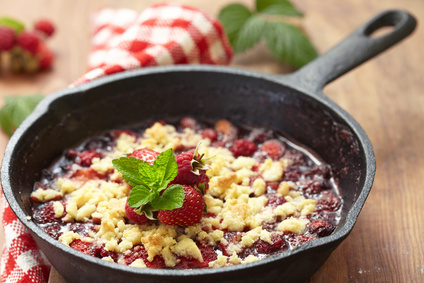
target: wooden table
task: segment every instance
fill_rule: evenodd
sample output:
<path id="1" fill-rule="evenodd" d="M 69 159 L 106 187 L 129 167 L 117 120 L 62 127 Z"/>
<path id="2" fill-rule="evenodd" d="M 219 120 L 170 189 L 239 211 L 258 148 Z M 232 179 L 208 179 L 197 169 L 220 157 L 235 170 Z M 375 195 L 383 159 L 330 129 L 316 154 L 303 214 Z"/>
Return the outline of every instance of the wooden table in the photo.
<path id="1" fill-rule="evenodd" d="M 424 190 L 424 54 L 424 33 L 418 28 L 414 35 L 384 54 L 361 66 L 325 88 L 325 93 L 354 117 L 368 134 L 374 147 L 377 163 L 377 171 L 372 191 L 352 233 L 330 257 L 321 269 L 311 278 L 309 282 L 424 282 L 424 214 L 423 210 Z M 134 0 L 110 1 L 102 0 L 41 0 L 33 1 L 15 0 L 11 1 L 0 1 L 0 14 L 18 18 L 28 24 L 39 17 L 48 17 L 56 23 L 58 33 L 48 42 L 56 54 L 54 69 L 48 72 L 32 75 L 15 76 L 0 74 L 0 96 L 40 93 L 47 94 L 65 87 L 85 72 L 90 42 L 89 15 L 100 7 L 126 7 L 140 11 L 150 4 L 163 1 Z M 332 47 L 358 26 L 383 9 L 400 8 L 410 11 L 420 20 L 424 20 L 424 0 L 385 1 L 351 0 L 340 1 L 336 0 L 292 0 L 307 15 L 301 24 L 321 53 Z M 287 73 L 291 70 L 283 64 L 275 61 L 261 45 L 244 54 L 236 56 L 232 65 L 270 73 Z M 180 2 L 201 8 L 215 17 L 222 6 L 235 1 L 227 0 L 185 0 Z M 8 138 L 2 133 L 0 139 L 1 157 Z M 49 282 L 65 282 L 54 271 Z M 252 6 L 255 1 L 237 0 Z"/>

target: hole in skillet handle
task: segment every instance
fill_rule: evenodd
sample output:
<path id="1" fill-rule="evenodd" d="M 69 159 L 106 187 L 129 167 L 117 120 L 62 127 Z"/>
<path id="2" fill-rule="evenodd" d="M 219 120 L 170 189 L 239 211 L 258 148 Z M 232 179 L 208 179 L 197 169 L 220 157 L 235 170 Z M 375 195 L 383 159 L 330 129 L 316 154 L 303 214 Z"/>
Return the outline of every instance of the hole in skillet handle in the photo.
<path id="1" fill-rule="evenodd" d="M 386 50 L 410 35 L 415 29 L 416 25 L 416 21 L 414 17 L 406 11 L 398 10 L 388 10 L 379 14 L 354 31 L 337 45 L 308 64 L 292 74 L 281 77 L 299 90 L 324 96 L 322 92 L 324 86 L 351 70 Z M 385 34 L 380 36 L 371 36 L 379 30 L 388 26 L 393 28 Z"/>
<path id="2" fill-rule="evenodd" d="M 385 13 L 381 14 L 381 17 L 377 17 L 372 20 L 366 27 L 364 31 L 364 35 L 373 38 L 377 38 L 387 36 L 395 31 L 395 29 L 400 27 L 403 23 L 408 21 L 408 18 L 404 14 L 393 11 L 388 11 Z"/>

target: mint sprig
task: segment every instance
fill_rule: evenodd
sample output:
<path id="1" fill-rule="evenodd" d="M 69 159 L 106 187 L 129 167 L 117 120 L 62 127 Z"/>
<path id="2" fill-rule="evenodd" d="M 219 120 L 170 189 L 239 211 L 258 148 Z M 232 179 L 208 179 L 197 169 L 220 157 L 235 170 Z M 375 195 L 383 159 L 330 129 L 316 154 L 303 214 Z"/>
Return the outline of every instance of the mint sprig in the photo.
<path id="1" fill-rule="evenodd" d="M 261 40 L 265 40 L 267 47 L 276 58 L 296 67 L 297 68 L 301 67 L 315 58 L 318 54 L 312 43 L 300 29 L 286 21 L 290 17 L 303 17 L 303 13 L 296 9 L 290 1 L 286 0 L 256 0 L 255 10 L 251 11 L 245 6 L 241 4 L 231 4 L 223 8 L 220 12 L 218 17 L 224 28 L 235 53 L 241 53 L 251 48 Z"/>
<path id="2" fill-rule="evenodd" d="M 123 157 L 112 160 L 113 166 L 121 173 L 123 177 L 132 188 L 128 198 L 128 205 L 135 208 L 136 212 L 146 214 L 147 217 L 152 217 L 152 210 L 170 210 L 182 207 L 184 199 L 184 190 L 182 186 L 174 184 L 168 187 L 168 184 L 178 175 L 178 166 L 173 153 L 172 149 L 168 149 L 160 154 L 156 159 L 153 165 L 133 157 Z"/>

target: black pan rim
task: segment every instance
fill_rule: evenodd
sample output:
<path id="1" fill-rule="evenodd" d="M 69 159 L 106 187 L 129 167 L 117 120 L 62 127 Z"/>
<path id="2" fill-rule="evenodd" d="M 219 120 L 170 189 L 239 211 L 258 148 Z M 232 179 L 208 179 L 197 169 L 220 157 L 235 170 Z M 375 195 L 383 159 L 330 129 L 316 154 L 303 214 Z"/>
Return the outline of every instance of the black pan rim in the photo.
<path id="1" fill-rule="evenodd" d="M 104 266 L 108 268 L 140 275 L 145 275 L 162 277 L 175 276 L 192 276 L 207 275 L 223 272 L 229 273 L 260 266 L 309 250 L 321 247 L 334 242 L 341 241 L 348 236 L 357 220 L 360 212 L 371 189 L 375 173 L 375 158 L 371 143 L 363 129 L 350 115 L 331 100 L 321 93 L 312 93 L 297 87 L 291 80 L 289 75 L 271 75 L 233 67 L 205 65 L 174 65 L 170 66 L 151 67 L 123 72 L 107 76 L 79 86 L 69 88 L 55 92 L 44 98 L 29 117 L 24 121 L 11 138 L 6 148 L 1 169 L 1 182 L 6 199 L 19 220 L 33 233 L 49 244 L 85 261 Z M 363 189 L 350 209 L 346 216 L 346 223 L 330 236 L 314 240 L 293 250 L 284 252 L 255 262 L 212 269 L 183 270 L 153 269 L 141 269 L 104 261 L 76 251 L 52 238 L 33 222 L 28 220 L 28 216 L 24 213 L 14 196 L 10 184 L 10 174 L 9 170 L 11 159 L 16 145 L 22 136 L 36 120 L 47 112 L 50 104 L 62 97 L 78 93 L 83 93 L 102 85 L 129 78 L 154 74 L 169 73 L 171 72 L 213 72 L 252 77 L 252 78 L 270 81 L 290 88 L 302 93 L 307 96 L 331 109 L 344 120 L 361 142 L 366 160 L 366 174 Z"/>

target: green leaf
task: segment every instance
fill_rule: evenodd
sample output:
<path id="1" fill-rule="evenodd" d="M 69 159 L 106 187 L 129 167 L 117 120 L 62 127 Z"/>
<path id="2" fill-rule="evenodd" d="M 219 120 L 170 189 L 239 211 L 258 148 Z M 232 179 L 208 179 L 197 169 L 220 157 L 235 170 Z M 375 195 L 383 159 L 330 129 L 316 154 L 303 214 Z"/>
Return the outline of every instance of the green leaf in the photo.
<path id="1" fill-rule="evenodd" d="M 142 185 L 146 185 L 144 181 L 140 179 L 139 166 L 139 164 L 145 162 L 132 157 L 120 157 L 122 158 L 112 160 L 112 163 L 115 168 L 116 169 L 122 174 L 124 179 L 132 186 Z"/>
<path id="2" fill-rule="evenodd" d="M 148 163 L 144 161 L 138 163 L 139 179 L 143 184 L 154 191 L 158 184 L 157 179 L 158 174 L 157 173 L 157 169 Z"/>
<path id="3" fill-rule="evenodd" d="M 251 11 L 245 6 L 241 4 L 230 4 L 222 9 L 219 14 L 218 19 L 222 24 L 228 37 L 230 42 L 233 46 L 239 32 L 245 23 L 252 15 Z"/>
<path id="4" fill-rule="evenodd" d="M 265 14 L 273 15 L 294 16 L 303 16 L 303 13 L 296 9 L 290 1 L 286 0 L 257 0 L 256 3 L 256 8 L 258 12 Z"/>
<path id="5" fill-rule="evenodd" d="M 19 33 L 23 31 L 25 28 L 24 24 L 23 24 L 20 22 L 10 18 L 6 17 L 1 17 L 0 20 L 0 26 L 6 26 L 11 28 L 16 32 L 14 33 Z"/>
<path id="6" fill-rule="evenodd" d="M 185 198 L 184 191 L 183 187 L 180 185 L 175 185 L 175 184 L 170 186 L 164 191 L 162 195 L 152 201 L 152 207 L 156 209 L 169 210 L 170 210 L 182 207 Z"/>
<path id="7" fill-rule="evenodd" d="M 177 176 L 178 172 L 178 166 L 174 156 L 173 153 L 172 149 L 168 149 L 160 154 L 156 159 L 154 162 L 154 168 L 156 169 L 157 175 L 158 186 L 162 189 L 159 190 L 165 189 L 169 182 L 171 182 Z"/>
<path id="8" fill-rule="evenodd" d="M 38 94 L 36 95 L 26 96 L 6 97 L 4 105 L 0 111 L 0 124 L 3 129 L 10 137 L 16 129 L 34 109 L 39 102 L 45 97 Z"/>
<path id="9" fill-rule="evenodd" d="M 133 187 L 130 193 L 129 194 L 128 201 L 128 205 L 131 207 L 139 207 L 146 204 L 150 202 L 155 198 L 157 197 L 157 195 L 153 193 L 146 187 L 142 185 L 138 185 L 134 187 Z"/>
<path id="10" fill-rule="evenodd" d="M 291 25 L 281 22 L 269 22 L 267 25 L 264 35 L 268 47 L 276 58 L 284 61 L 289 64 L 293 65 L 298 68 L 306 64 L 317 56 L 317 52 L 307 37 L 297 28 Z"/>
<path id="11" fill-rule="evenodd" d="M 257 43 L 258 43 L 261 38 L 264 29 L 266 25 L 266 22 L 256 16 L 252 16 L 246 21 L 240 30 L 234 41 L 234 50 L 236 53 L 240 53 L 252 47 Z"/>

